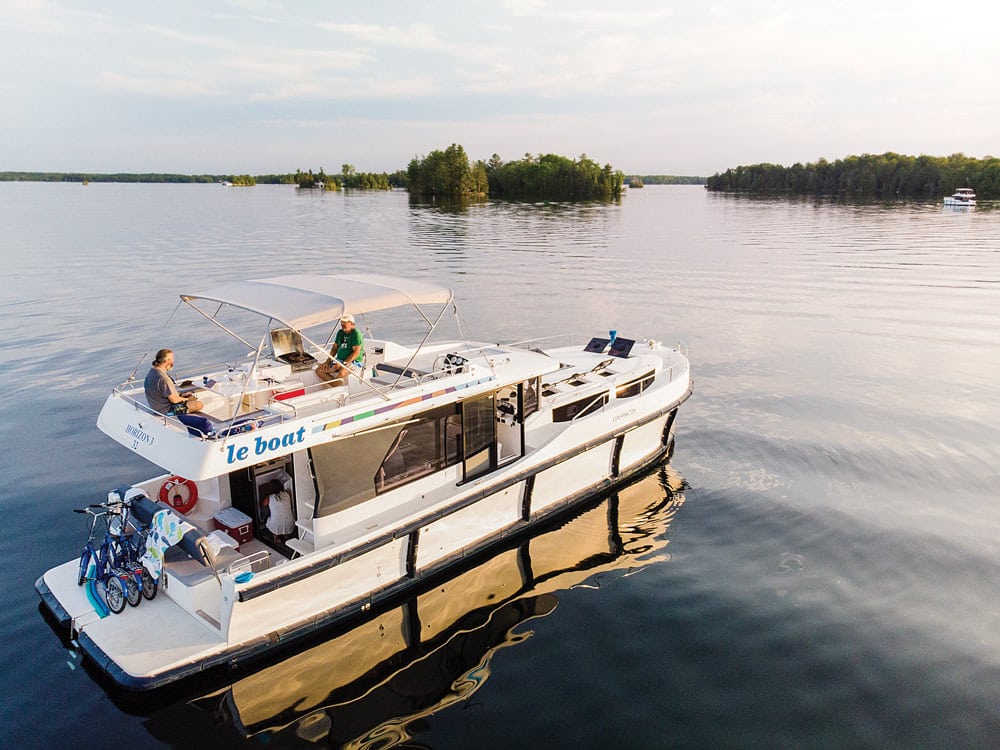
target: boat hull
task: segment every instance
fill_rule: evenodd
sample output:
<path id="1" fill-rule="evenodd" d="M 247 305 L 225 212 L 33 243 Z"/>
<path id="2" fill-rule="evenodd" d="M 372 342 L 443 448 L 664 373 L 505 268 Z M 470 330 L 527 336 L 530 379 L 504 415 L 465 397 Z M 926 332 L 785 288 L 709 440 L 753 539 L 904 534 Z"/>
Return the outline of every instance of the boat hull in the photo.
<path id="1" fill-rule="evenodd" d="M 228 612 L 213 611 L 211 601 L 191 603 L 202 619 L 192 618 L 164 596 L 128 613 L 134 624 L 127 633 L 166 632 L 157 644 L 143 638 L 132 644 L 113 620 L 94 620 L 85 602 L 74 602 L 72 561 L 51 570 L 36 581 L 36 591 L 55 617 L 74 631 L 85 655 L 118 685 L 133 691 L 150 690 L 211 669 L 238 667 L 258 659 L 279 645 L 291 644 L 327 627 L 365 617 L 375 606 L 410 591 L 427 579 L 524 533 L 602 492 L 629 481 L 672 451 L 674 419 L 678 408 L 692 393 L 687 382 L 683 391 L 668 392 L 645 415 L 626 408 L 596 431 L 582 422 L 578 431 L 569 430 L 529 461 L 525 459 L 468 485 L 461 496 L 348 549 L 332 548 L 328 554 L 313 554 L 284 567 L 280 574 L 236 586 L 232 577 L 221 577 L 222 600 L 233 603 Z M 176 616 L 178 620 L 163 627 L 163 619 Z"/>

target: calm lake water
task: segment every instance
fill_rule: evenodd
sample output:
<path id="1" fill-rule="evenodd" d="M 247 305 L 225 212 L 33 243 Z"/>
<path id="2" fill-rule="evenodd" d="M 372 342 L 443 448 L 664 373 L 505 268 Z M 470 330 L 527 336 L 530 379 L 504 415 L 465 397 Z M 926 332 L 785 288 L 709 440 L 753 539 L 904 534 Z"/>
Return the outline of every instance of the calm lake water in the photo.
<path id="1" fill-rule="evenodd" d="M 0 286 L 0 363 L 4 533 L 0 538 L 0 726 L 9 747 L 194 746 L 481 748 L 993 748 L 1000 741 L 1000 211 L 989 205 L 959 213 L 931 203 L 851 205 L 720 196 L 694 186 L 633 190 L 617 205 L 484 205 L 457 214 L 409 204 L 405 193 L 304 194 L 283 185 L 230 190 L 213 185 L 0 184 L 3 280 Z M 86 530 L 70 509 L 102 498 L 110 487 L 160 473 L 99 433 L 94 421 L 110 386 L 130 373 L 148 347 L 181 346 L 185 330 L 162 328 L 181 293 L 227 280 L 297 272 L 388 272 L 453 285 L 467 332 L 476 338 L 510 341 L 551 333 L 620 334 L 687 343 L 696 393 L 679 411 L 673 460 L 612 497 L 597 499 L 562 524 L 481 561 L 352 629 L 342 629 L 254 670 L 136 700 L 107 688 L 43 619 L 32 584 L 45 569 L 76 555 Z M 392 641 L 403 621 L 422 636 L 409 642 Z"/>

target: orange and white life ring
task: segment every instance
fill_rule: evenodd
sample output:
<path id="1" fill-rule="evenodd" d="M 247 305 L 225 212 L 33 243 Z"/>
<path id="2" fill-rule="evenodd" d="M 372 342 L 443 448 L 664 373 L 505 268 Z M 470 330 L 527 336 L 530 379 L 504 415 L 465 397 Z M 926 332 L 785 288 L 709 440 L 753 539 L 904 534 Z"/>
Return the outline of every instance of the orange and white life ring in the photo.
<path id="1" fill-rule="evenodd" d="M 193 481 L 175 475 L 168 478 L 161 487 L 159 493 L 159 499 L 181 513 L 186 514 L 194 507 L 198 499 L 197 484 Z"/>

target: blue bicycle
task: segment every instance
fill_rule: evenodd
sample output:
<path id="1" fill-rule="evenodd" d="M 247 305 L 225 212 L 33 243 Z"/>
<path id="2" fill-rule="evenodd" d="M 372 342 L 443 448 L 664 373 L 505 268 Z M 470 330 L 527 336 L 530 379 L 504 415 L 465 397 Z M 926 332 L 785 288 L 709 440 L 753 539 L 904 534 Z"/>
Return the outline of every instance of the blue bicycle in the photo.
<path id="1" fill-rule="evenodd" d="M 110 511 L 109 531 L 112 538 L 113 565 L 131 572 L 138 590 L 145 599 L 152 600 L 157 595 L 157 583 L 140 561 L 145 551 L 149 528 L 140 524 L 131 513 L 131 504 L 130 500 L 111 503 L 106 506 Z M 128 588 L 126 592 L 129 603 L 136 607 L 139 603 L 138 593 L 130 595 Z M 130 526 L 134 529 L 130 534 L 127 530 Z"/>
<path id="2" fill-rule="evenodd" d="M 104 598 L 108 608 L 113 613 L 118 614 L 124 610 L 126 601 L 138 598 L 138 586 L 133 575 L 129 572 L 115 566 L 112 537 L 106 530 L 103 542 L 97 547 L 94 542 L 98 519 L 109 515 L 108 510 L 102 506 L 93 506 L 103 509 L 97 512 L 91 507 L 83 509 L 74 509 L 74 512 L 88 514 L 90 518 L 88 539 L 81 554 L 79 569 L 78 584 L 82 586 L 90 579 L 100 582 L 104 590 Z M 90 571 L 92 561 L 94 566 L 93 576 Z M 126 594 L 131 588 L 134 593 Z"/>

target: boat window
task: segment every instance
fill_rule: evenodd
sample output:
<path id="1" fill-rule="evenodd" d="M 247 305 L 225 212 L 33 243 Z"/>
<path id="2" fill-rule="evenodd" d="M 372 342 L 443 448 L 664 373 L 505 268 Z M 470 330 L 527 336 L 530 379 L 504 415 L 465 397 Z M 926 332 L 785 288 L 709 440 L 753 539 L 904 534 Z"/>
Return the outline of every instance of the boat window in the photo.
<path id="1" fill-rule="evenodd" d="M 616 393 L 618 398 L 626 398 L 638 395 L 651 386 L 655 379 L 655 375 L 654 371 L 649 371 L 638 378 L 618 386 Z"/>
<path id="2" fill-rule="evenodd" d="M 460 462 L 461 448 L 461 421 L 455 405 L 441 407 L 423 414 L 405 424 L 384 454 L 384 458 L 375 474 L 375 487 L 378 494 Z"/>
<path id="3" fill-rule="evenodd" d="M 496 424 L 495 393 L 490 393 L 479 397 L 467 400 L 462 403 L 463 426 L 463 445 L 465 461 L 465 481 L 496 468 Z"/>
<path id="4" fill-rule="evenodd" d="M 579 416 L 584 416 L 599 410 L 608 402 L 609 397 L 606 391 L 599 394 L 593 394 L 553 409 L 553 422 L 565 422 L 570 421 Z"/>
<path id="5" fill-rule="evenodd" d="M 525 381 L 522 386 L 522 406 L 521 411 L 522 419 L 527 417 L 537 411 L 539 406 L 539 402 L 540 378 L 538 377 Z"/>

